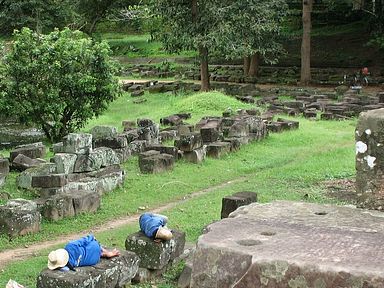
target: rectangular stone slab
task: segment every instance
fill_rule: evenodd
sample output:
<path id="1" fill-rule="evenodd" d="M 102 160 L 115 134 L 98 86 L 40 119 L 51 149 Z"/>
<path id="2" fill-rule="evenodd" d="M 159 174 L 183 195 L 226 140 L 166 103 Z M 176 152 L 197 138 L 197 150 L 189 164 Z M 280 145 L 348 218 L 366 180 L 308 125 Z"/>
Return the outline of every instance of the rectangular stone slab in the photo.
<path id="1" fill-rule="evenodd" d="M 272 203 L 264 204 L 255 203 L 239 208 L 226 219 L 213 223 L 206 228 L 208 232 L 199 238 L 193 264 L 191 288 L 240 287 L 360 287 L 384 287 L 384 246 L 382 245 L 384 237 L 384 214 L 376 211 L 369 211 L 345 206 L 325 205 L 297 202 L 277 201 Z"/>

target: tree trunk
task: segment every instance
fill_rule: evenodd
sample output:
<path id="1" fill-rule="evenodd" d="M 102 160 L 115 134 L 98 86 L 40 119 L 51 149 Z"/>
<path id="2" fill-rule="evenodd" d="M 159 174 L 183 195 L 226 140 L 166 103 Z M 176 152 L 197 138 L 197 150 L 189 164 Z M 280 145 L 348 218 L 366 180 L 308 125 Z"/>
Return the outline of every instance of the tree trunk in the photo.
<path id="1" fill-rule="evenodd" d="M 249 73 L 250 63 L 251 60 L 249 56 L 246 56 L 242 59 L 244 60 L 243 65 L 244 76 L 248 76 Z"/>
<path id="2" fill-rule="evenodd" d="M 303 13 L 302 17 L 303 27 L 303 33 L 301 51 L 301 78 L 300 82 L 304 85 L 308 85 L 311 79 L 311 70 L 310 72 L 311 67 L 310 63 L 311 49 L 311 35 L 310 37 L 311 29 L 311 15 L 313 3 L 313 0 L 303 0 Z"/>
<path id="3" fill-rule="evenodd" d="M 200 64 L 201 82 L 201 91 L 209 91 L 210 89 L 209 69 L 208 68 L 208 49 L 205 47 L 201 47 L 203 46 L 199 47 Z"/>
<path id="4" fill-rule="evenodd" d="M 251 58 L 250 63 L 249 71 L 248 76 L 253 77 L 257 77 L 258 73 L 260 56 L 259 53 L 255 53 L 249 58 Z"/>

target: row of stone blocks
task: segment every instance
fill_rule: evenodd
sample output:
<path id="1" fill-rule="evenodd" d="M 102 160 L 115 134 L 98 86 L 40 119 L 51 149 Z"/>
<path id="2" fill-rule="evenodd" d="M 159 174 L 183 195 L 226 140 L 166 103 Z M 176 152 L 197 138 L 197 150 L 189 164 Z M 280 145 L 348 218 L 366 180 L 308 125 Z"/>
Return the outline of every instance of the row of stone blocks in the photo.
<path id="1" fill-rule="evenodd" d="M 44 269 L 37 278 L 37 288 L 96 288 L 111 288 L 124 287 L 132 282 L 144 282 L 161 275 L 172 263 L 175 259 L 183 253 L 185 244 L 185 233 L 174 230 L 172 240 L 157 243 L 147 237 L 141 232 L 134 233 L 128 236 L 125 242 L 126 251 L 122 251 L 120 256 L 110 259 L 102 259 L 97 265 L 93 266 L 76 268 L 76 271 L 63 272 L 55 270 Z"/>

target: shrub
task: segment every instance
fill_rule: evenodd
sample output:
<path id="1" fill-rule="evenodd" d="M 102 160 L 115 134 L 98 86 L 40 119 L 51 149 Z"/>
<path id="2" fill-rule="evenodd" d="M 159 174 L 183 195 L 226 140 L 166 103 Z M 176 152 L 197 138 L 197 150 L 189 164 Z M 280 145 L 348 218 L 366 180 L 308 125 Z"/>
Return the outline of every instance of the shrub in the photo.
<path id="1" fill-rule="evenodd" d="M 11 51 L 5 56 L 3 66 L 4 79 L 3 84 L 4 88 L 0 98 L 0 111 L 10 115 L 17 115 L 22 123 L 32 123 L 42 128 L 48 138 L 52 141 L 57 141 L 67 134 L 83 127 L 89 119 L 99 115 L 107 108 L 108 104 L 118 96 L 120 91 L 117 79 L 114 75 L 116 71 L 116 67 L 109 57 L 110 50 L 108 45 L 103 42 L 99 43 L 95 42 L 80 32 L 67 29 L 61 31 L 56 30 L 47 35 L 36 34 L 27 28 L 23 28 L 20 33 L 16 31 Z"/>

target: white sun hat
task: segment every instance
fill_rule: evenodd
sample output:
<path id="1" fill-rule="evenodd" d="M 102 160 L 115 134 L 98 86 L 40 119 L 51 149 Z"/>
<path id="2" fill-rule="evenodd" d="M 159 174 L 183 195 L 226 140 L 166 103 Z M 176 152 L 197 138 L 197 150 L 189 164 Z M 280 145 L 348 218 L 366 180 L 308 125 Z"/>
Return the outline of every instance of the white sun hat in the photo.
<path id="1" fill-rule="evenodd" d="M 58 249 L 49 253 L 48 258 L 48 267 L 51 271 L 52 270 L 66 266 L 66 263 L 67 265 L 69 259 L 69 255 L 67 251 L 64 249 Z"/>

